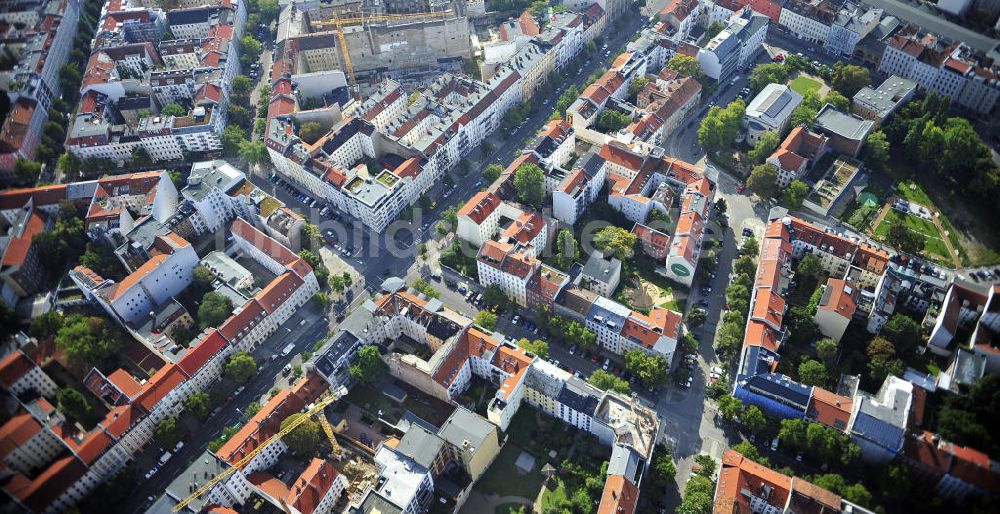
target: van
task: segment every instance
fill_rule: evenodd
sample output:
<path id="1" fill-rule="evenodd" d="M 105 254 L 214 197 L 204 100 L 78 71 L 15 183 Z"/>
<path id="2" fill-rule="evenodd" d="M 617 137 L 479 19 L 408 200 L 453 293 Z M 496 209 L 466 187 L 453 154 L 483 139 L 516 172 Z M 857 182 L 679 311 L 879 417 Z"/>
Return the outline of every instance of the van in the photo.
<path id="1" fill-rule="evenodd" d="M 294 349 L 294 343 L 290 343 L 285 347 L 283 348 L 282 353 L 281 351 L 282 356 L 288 356 Z"/>

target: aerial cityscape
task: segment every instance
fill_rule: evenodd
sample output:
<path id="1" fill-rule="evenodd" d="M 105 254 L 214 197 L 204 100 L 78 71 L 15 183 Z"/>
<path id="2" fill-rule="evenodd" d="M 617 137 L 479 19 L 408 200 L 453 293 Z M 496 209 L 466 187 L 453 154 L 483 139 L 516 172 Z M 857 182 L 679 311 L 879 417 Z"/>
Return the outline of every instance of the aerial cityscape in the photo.
<path id="1" fill-rule="evenodd" d="M 431 514 L 777 514 L 1000 513 L 1000 175 L 1000 0 L 0 0 L 0 490 L 0 513 Z"/>

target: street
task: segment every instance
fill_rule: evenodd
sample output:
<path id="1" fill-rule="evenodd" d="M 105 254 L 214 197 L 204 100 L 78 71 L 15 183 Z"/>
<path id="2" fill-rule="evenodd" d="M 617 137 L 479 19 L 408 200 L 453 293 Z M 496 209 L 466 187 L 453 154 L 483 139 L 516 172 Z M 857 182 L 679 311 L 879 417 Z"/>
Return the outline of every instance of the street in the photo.
<path id="1" fill-rule="evenodd" d="M 184 439 L 184 446 L 164 465 L 149 479 L 139 480 L 123 507 L 123 512 L 141 512 L 145 507 L 149 496 L 158 497 L 180 472 L 184 471 L 192 461 L 202 455 L 209 442 L 219 436 L 223 428 L 245 420 L 246 407 L 253 402 L 264 403 L 285 365 L 292 363 L 303 351 L 311 350 L 314 343 L 325 336 L 328 330 L 328 323 L 322 314 L 306 305 L 251 353 L 256 360 L 263 363 L 259 368 L 258 373 L 245 384 L 246 389 L 230 401 L 225 402 L 218 414 L 199 421 L 197 430 L 189 432 Z M 164 450 L 154 439 L 143 451 L 136 455 L 131 467 L 135 470 L 137 476 L 143 475 L 157 464 Z M 282 356 L 279 351 L 290 341 L 295 342 L 295 350 L 287 356 Z M 231 384 L 230 389 L 235 389 L 237 384 Z M 299 325 L 304 318 L 307 324 Z M 276 354 L 277 358 L 271 359 Z"/>

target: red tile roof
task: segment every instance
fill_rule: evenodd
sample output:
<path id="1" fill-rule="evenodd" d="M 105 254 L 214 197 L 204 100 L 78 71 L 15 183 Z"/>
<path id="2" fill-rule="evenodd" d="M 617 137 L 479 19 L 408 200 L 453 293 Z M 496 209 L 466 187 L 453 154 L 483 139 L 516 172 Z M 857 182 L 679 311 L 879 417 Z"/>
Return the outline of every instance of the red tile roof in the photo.
<path id="1" fill-rule="evenodd" d="M 247 332 L 263 320 L 266 315 L 262 306 L 256 299 L 252 299 L 242 306 L 219 327 L 219 332 L 221 336 L 230 341 L 237 341 Z"/>
<path id="2" fill-rule="evenodd" d="M 42 427 L 34 417 L 26 411 L 22 411 L 0 426 L 0 462 L 4 459 L 13 451 L 24 444 L 42 430 Z"/>
<path id="3" fill-rule="evenodd" d="M 599 156 L 606 161 L 637 172 L 642 166 L 644 159 L 642 155 L 633 152 L 627 148 L 614 143 L 610 143 L 603 146 L 599 152 Z"/>
<path id="4" fill-rule="evenodd" d="M 144 418 L 144 413 L 137 407 L 128 403 L 112 409 L 101 423 L 101 424 L 108 433 L 117 438 L 121 437 L 134 425 Z"/>
<path id="5" fill-rule="evenodd" d="M 0 264 L 5 267 L 23 265 L 32 247 L 32 240 L 33 236 L 44 231 L 45 225 L 45 221 L 39 210 L 33 210 L 21 234 L 10 239 L 6 250 L 3 254 L 3 258 Z"/>
<path id="6" fill-rule="evenodd" d="M 25 354 L 18 350 L 15 350 L 0 360 L 0 383 L 9 388 L 34 368 L 35 364 Z"/>
<path id="7" fill-rule="evenodd" d="M 106 377 L 112 384 L 128 398 L 134 398 L 140 391 L 141 393 L 142 386 L 133 376 L 123 369 L 119 368 Z"/>
<path id="8" fill-rule="evenodd" d="M 639 491 L 637 486 L 621 475 L 608 475 L 604 486 L 600 503 L 598 509 L 598 514 L 633 514 L 636 508 Z"/>
<path id="9" fill-rule="evenodd" d="M 339 471 L 326 460 L 314 458 L 289 489 L 288 495 L 285 499 L 286 503 L 294 507 L 303 514 L 313 513 L 320 502 L 330 489 L 339 475 Z"/>
<path id="10" fill-rule="evenodd" d="M 741 492 L 745 490 L 759 493 L 764 485 L 772 487 L 769 500 L 765 503 L 783 510 L 791 493 L 791 479 L 787 476 L 752 461 L 736 451 L 728 450 L 723 456 L 715 496 L 715 504 L 713 512 L 719 514 L 750 512 L 749 498 Z"/>
<path id="11" fill-rule="evenodd" d="M 855 314 L 856 306 L 857 286 L 849 283 L 842 279 L 831 279 L 827 281 L 826 287 L 830 291 L 830 295 L 826 304 L 822 300 L 817 308 L 821 311 L 827 311 L 836 313 L 843 317 L 850 319 Z M 823 298 L 826 298 L 826 291 L 824 291 Z"/>
<path id="12" fill-rule="evenodd" d="M 307 403 L 289 390 L 282 390 L 263 406 L 259 412 L 254 416 L 216 452 L 220 458 L 232 464 L 237 462 L 270 437 L 279 431 L 281 422 L 290 415 L 301 411 Z"/>
<path id="13" fill-rule="evenodd" d="M 192 376 L 200 370 L 210 359 L 221 351 L 228 343 L 218 330 L 212 329 L 202 338 L 177 362 L 177 366 L 181 368 L 187 375 Z"/>
<path id="14" fill-rule="evenodd" d="M 472 356 L 483 358 L 487 355 L 493 353 L 499 345 L 492 337 L 471 325 L 463 334 L 452 351 L 434 373 L 434 380 L 446 388 L 450 386 L 459 371 Z"/>
<path id="15" fill-rule="evenodd" d="M 178 385 L 183 382 L 186 378 L 182 370 L 178 367 L 171 363 L 158 370 L 148 382 L 143 386 L 143 391 L 136 399 L 134 403 L 140 406 L 148 412 L 152 412 L 155 405 L 174 389 Z"/>
<path id="16" fill-rule="evenodd" d="M 938 474 L 948 474 L 980 489 L 995 494 L 1000 492 L 1000 464 L 981 451 L 966 447 L 959 446 L 935 436 L 932 432 L 923 431 L 906 438 L 904 445 L 904 452 L 906 456 Z"/>
<path id="17" fill-rule="evenodd" d="M 255 298 L 268 314 L 272 314 L 279 308 L 304 284 L 303 280 L 293 273 L 289 272 L 285 272 L 269 283 L 262 291 L 257 294 Z"/>
<path id="18" fill-rule="evenodd" d="M 464 204 L 457 214 L 460 216 L 468 216 L 471 220 L 477 224 L 481 224 L 501 203 L 501 199 L 496 195 L 492 193 L 482 191 L 477 193 Z"/>
<path id="19" fill-rule="evenodd" d="M 3 487 L 9 494 L 32 511 L 42 512 L 83 476 L 87 470 L 86 466 L 73 456 L 66 456 L 54 463 L 32 480 L 18 473 Z"/>
<path id="20" fill-rule="evenodd" d="M 59 201 L 67 198 L 68 185 L 64 184 L 43 186 L 34 188 L 16 189 L 9 189 L 4 191 L 0 191 L 0 210 L 4 210 L 21 208 L 25 206 L 29 200 L 32 200 L 35 207 L 57 204 Z"/>
<path id="21" fill-rule="evenodd" d="M 850 419 L 853 402 L 851 398 L 844 397 L 831 392 L 819 387 L 814 387 L 808 410 L 809 416 L 815 420 L 839 431 L 845 430 L 848 425 Z"/>
<path id="22" fill-rule="evenodd" d="M 289 249 L 240 218 L 236 218 L 231 227 L 232 234 L 241 238 L 260 250 L 278 263 L 293 271 L 300 277 L 304 277 L 312 272 L 312 268 L 302 259 Z"/>

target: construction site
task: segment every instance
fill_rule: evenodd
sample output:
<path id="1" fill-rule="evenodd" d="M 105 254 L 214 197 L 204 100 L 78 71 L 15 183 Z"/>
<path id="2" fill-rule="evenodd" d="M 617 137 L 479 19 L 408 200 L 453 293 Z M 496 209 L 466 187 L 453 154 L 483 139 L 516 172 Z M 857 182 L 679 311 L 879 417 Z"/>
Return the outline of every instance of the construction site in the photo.
<path id="1" fill-rule="evenodd" d="M 281 73 L 289 73 L 293 76 L 338 71 L 346 74 L 344 78 L 362 92 L 386 78 L 410 82 L 442 73 L 461 71 L 465 59 L 472 57 L 473 47 L 469 20 L 465 14 L 465 4 L 459 0 L 420 2 L 381 2 L 352 0 L 344 2 L 293 2 L 288 9 L 283 10 L 279 21 L 275 61 Z"/>

